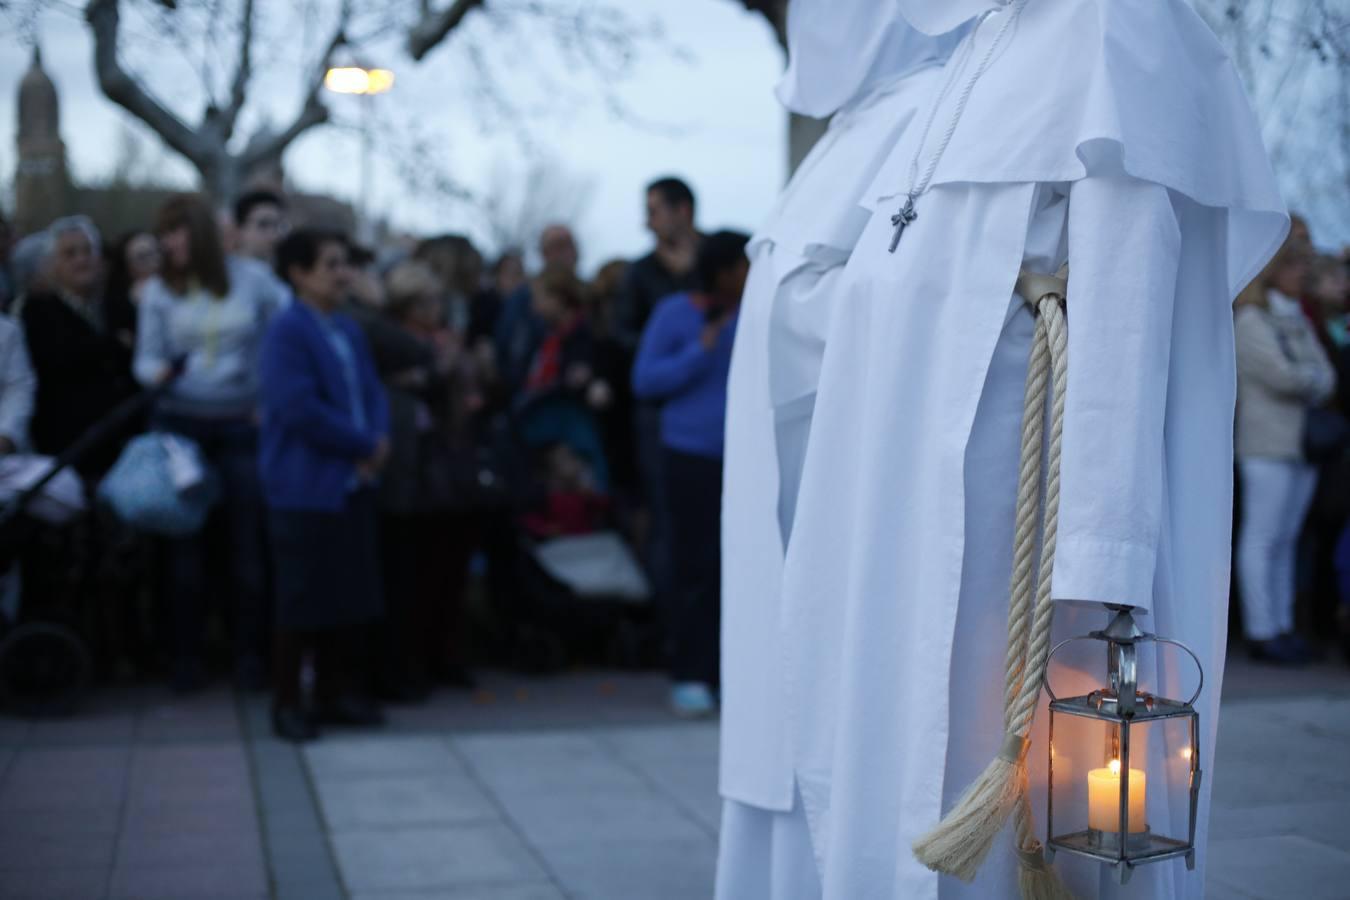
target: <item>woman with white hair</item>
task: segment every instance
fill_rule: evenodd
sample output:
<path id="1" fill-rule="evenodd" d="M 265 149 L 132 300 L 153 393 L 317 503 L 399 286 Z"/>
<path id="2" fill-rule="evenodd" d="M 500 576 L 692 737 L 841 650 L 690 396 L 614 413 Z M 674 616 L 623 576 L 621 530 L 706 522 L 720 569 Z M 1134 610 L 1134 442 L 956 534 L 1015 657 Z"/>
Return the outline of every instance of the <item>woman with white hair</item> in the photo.
<path id="1" fill-rule="evenodd" d="M 83 215 L 58 219 L 44 233 L 40 285 L 26 294 L 16 308 L 16 318 L 22 323 L 37 384 L 31 431 L 33 446 L 39 453 L 56 456 L 120 402 L 136 392 L 129 349 L 108 329 L 102 295 L 101 237 L 93 222 Z M 132 432 L 129 427 L 120 440 L 107 440 L 74 464 L 85 479 L 97 479 L 111 467 Z"/>

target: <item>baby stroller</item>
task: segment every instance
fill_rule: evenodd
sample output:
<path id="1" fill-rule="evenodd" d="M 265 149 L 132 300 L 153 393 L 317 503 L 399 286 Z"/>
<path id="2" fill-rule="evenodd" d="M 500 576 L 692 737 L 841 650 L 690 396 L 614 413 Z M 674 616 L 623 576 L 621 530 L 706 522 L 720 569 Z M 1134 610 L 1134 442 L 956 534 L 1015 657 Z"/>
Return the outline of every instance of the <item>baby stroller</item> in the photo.
<path id="1" fill-rule="evenodd" d="M 541 441 L 521 435 L 520 439 L 536 458 L 531 511 L 515 517 L 518 574 L 517 605 L 513 618 L 513 663 L 520 669 L 538 672 L 555 670 L 570 663 L 583 662 L 634 668 L 655 664 L 659 659 L 659 641 L 650 584 L 632 549 L 620 533 L 604 485 L 590 475 L 594 450 L 590 441 L 575 445 L 563 439 Z"/>
<path id="2" fill-rule="evenodd" d="M 10 594 L 0 613 L 0 709 L 30 716 L 68 715 L 88 689 L 94 663 L 88 637 L 98 626 L 100 593 L 93 583 L 103 574 L 86 538 L 96 527 L 97 510 L 87 508 L 80 495 L 82 488 L 71 468 L 125 429 L 128 424 L 143 414 L 164 388 L 160 387 L 132 396 L 113 409 L 47 465 L 47 471 L 10 496 L 0 510 L 0 576 Z M 58 547 L 38 599 L 27 592 L 17 601 L 19 564 L 33 547 L 43 545 Z M 51 515 L 51 505 L 68 499 L 66 516 Z"/>

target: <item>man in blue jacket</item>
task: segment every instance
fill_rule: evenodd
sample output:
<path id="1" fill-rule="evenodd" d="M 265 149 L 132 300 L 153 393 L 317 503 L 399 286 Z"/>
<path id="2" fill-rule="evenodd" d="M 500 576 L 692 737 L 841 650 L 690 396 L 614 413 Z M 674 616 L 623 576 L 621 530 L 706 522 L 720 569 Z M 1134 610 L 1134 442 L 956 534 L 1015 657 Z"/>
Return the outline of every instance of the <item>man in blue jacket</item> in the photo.
<path id="1" fill-rule="evenodd" d="M 701 289 L 672 295 L 658 304 L 642 335 L 633 372 L 633 390 L 640 399 L 661 401 L 661 436 L 671 534 L 672 582 L 666 621 L 671 647 L 672 709 L 681 716 L 703 716 L 715 711 L 719 677 L 720 576 L 720 513 L 723 445 L 727 384 L 738 310 L 748 270 L 747 235 L 726 230 L 704 238 L 695 263 Z"/>
<path id="2" fill-rule="evenodd" d="M 365 694 L 361 680 L 361 627 L 375 623 L 382 615 L 373 484 L 389 455 L 389 417 L 386 398 L 363 334 L 355 322 L 335 311 L 346 295 L 350 276 L 347 239 L 336 233 L 304 229 L 287 237 L 277 249 L 277 270 L 292 288 L 296 301 L 275 317 L 263 342 L 261 354 L 262 420 L 260 439 L 260 469 L 274 559 L 276 606 L 276 646 L 273 726 L 278 736 L 297 742 L 316 737 L 318 724 L 378 725 L 383 716 Z M 303 702 L 300 675 L 305 654 L 313 654 L 316 676 L 314 705 Z"/>

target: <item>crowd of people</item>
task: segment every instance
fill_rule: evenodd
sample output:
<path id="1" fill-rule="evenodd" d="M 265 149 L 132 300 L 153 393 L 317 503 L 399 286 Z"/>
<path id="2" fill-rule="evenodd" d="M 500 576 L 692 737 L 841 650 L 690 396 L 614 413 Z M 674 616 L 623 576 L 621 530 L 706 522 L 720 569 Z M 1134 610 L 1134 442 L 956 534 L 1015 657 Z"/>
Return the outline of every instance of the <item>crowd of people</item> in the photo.
<path id="1" fill-rule="evenodd" d="M 473 571 L 482 575 L 489 609 L 507 623 L 520 604 L 520 543 L 613 530 L 634 550 L 649 583 L 657 659 L 669 666 L 673 711 L 698 716 L 716 710 L 719 675 L 721 465 L 728 371 L 748 264 L 746 234 L 697 230 L 694 193 L 678 178 L 662 178 L 646 189 L 647 222 L 656 246 L 640 260 L 607 262 L 589 282 L 579 277 L 577 239 L 563 223 L 542 230 L 537 272 L 513 249 L 488 264 L 467 238 L 449 234 L 375 249 L 323 228 L 291 226 L 285 196 L 270 189 L 251 190 L 224 216 L 197 194 L 172 196 L 152 223 L 107 245 L 90 219 L 73 215 L 0 250 L 0 454 L 60 455 L 129 399 L 153 391 L 153 403 L 71 460 L 91 499 L 133 436 L 161 432 L 189 439 L 220 486 L 219 501 L 201 530 L 173 536 L 128 535 L 111 517 L 24 554 L 26 603 L 42 603 L 75 540 L 94 558 L 137 550 L 117 591 L 142 598 L 137 626 L 121 616 L 120 663 L 161 672 L 177 691 L 196 691 L 212 680 L 222 646 L 237 688 L 272 691 L 276 732 L 294 740 L 311 739 L 325 722 L 369 727 L 383 720 L 378 701 L 419 701 L 438 683 L 473 687 L 472 662 L 510 658 L 510 639 L 489 649 L 466 622 L 465 600 Z M 1294 622 L 1295 594 L 1350 599 L 1350 422 L 1350 356 L 1345 261 L 1316 255 L 1305 227 L 1297 227 L 1288 244 L 1238 302 L 1235 320 L 1239 374 L 1237 449 L 1241 515 L 1236 537 L 1236 581 L 1246 641 L 1256 659 L 1282 664 L 1304 663 L 1314 650 Z M 1324 633 L 1346 617 L 1345 600 L 1312 604 L 1302 633 Z"/>
<path id="2" fill-rule="evenodd" d="M 238 689 L 273 692 L 273 728 L 287 739 L 310 740 L 324 724 L 377 725 L 382 701 L 418 701 L 437 684 L 473 687 L 472 662 L 512 660 L 510 618 L 520 606 L 522 545 L 607 530 L 621 536 L 646 574 L 653 662 L 670 659 L 675 711 L 695 716 L 715 709 L 718 677 L 718 507 L 726 376 L 746 261 L 747 235 L 696 231 L 694 193 L 678 178 L 662 178 L 646 190 L 647 219 L 656 247 L 639 261 L 610 261 L 589 282 L 579 277 L 577 240 L 565 224 L 550 225 L 539 236 L 539 271 L 527 272 L 523 252 L 510 249 L 490 263 L 460 234 L 365 248 L 339 232 L 291 221 L 286 197 L 271 189 L 249 190 L 224 214 L 193 193 L 168 198 L 154 222 L 107 245 L 91 220 L 75 214 L 0 252 L 0 452 L 60 457 L 97 426 L 105 435 L 71 458 L 91 501 L 137 436 L 165 434 L 188 440 L 218 488 L 218 499 L 200 530 L 144 535 L 103 511 L 22 553 L 24 609 L 49 607 L 61 578 L 47 576 L 74 550 L 99 559 L 133 549 L 116 591 L 138 599 L 120 620 L 122 642 L 104 662 L 160 672 L 180 692 L 198 691 L 227 667 Z M 487 606 L 503 628 L 472 631 L 466 621 L 466 596 L 473 571 L 483 575 Z M 107 420 L 135 397 L 147 398 L 146 410 L 107 429 Z"/>
<path id="3" fill-rule="evenodd" d="M 1239 507 L 1235 552 L 1235 584 L 1240 601 L 1242 628 L 1254 659 L 1284 666 L 1312 662 L 1319 650 L 1307 635 L 1350 637 L 1350 425 L 1350 336 L 1347 331 L 1350 291 L 1346 259 L 1316 254 L 1306 223 L 1295 216 L 1288 241 L 1255 281 L 1238 297 L 1235 308 L 1238 396 L 1235 430 Z M 1298 596 L 1306 597 L 1301 623 L 1296 616 Z"/>

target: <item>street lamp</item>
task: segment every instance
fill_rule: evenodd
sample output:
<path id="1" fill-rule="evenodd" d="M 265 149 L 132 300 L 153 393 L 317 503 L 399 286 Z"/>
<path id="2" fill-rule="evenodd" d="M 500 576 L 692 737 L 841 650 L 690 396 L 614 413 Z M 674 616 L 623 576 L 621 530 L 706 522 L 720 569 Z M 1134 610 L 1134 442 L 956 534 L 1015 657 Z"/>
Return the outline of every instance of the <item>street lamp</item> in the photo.
<path id="1" fill-rule="evenodd" d="M 370 210 L 372 175 L 372 148 L 371 97 L 389 91 L 394 86 L 395 76 L 391 70 L 352 65 L 331 67 L 326 72 L 324 82 L 325 88 L 335 93 L 361 96 L 362 100 L 362 152 L 361 156 L 360 217 L 364 228 L 370 229 Z"/>

